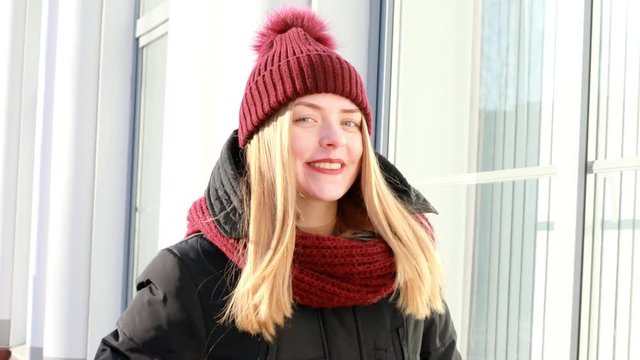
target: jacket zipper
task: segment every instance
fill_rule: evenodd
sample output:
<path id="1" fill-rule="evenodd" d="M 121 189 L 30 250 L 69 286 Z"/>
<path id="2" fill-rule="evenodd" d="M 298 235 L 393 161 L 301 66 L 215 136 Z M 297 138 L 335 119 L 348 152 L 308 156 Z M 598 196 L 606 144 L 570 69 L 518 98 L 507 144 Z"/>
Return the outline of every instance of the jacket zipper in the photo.
<path id="1" fill-rule="evenodd" d="M 316 315 L 319 327 L 320 327 L 321 337 L 325 359 L 331 359 L 328 343 L 327 336 L 325 329 L 324 319 L 323 317 L 322 310 L 318 309 L 315 311 Z"/>
<path id="2" fill-rule="evenodd" d="M 352 306 L 353 307 L 351 307 L 354 318 L 357 333 L 359 349 L 359 356 L 360 360 L 365 360 L 364 357 L 365 353 L 364 348 L 364 341 L 360 322 L 358 318 L 356 308 Z"/>

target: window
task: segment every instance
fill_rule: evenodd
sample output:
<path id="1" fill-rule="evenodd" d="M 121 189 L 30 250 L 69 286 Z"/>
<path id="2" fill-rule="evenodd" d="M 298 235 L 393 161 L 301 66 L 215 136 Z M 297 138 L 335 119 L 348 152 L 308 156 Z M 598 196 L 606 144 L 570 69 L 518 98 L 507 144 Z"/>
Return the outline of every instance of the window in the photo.
<path id="1" fill-rule="evenodd" d="M 640 210 L 640 197 L 638 193 L 638 169 L 640 165 L 639 119 L 640 59 L 640 30 L 633 20 L 640 15 L 640 4 L 636 1 L 613 1 L 595 0 L 593 4 L 593 18 L 591 46 L 591 63 L 589 139 L 588 158 L 591 167 L 587 177 L 582 306 L 580 353 L 582 359 L 634 359 L 640 357 L 640 346 L 637 340 L 640 336 L 640 246 L 639 240 L 640 230 L 639 214 Z"/>
<path id="2" fill-rule="evenodd" d="M 140 17 L 137 22 L 136 34 L 139 41 L 139 78 L 134 159 L 135 167 L 132 226 L 132 256 L 130 260 L 132 268 L 130 274 L 132 283 L 158 251 L 159 208 L 164 115 L 164 105 L 166 70 L 168 18 L 168 1 L 144 1 L 140 1 Z"/>
<path id="3" fill-rule="evenodd" d="M 579 271 L 584 199 L 584 159 L 586 118 L 581 111 L 587 82 L 581 78 L 584 61 L 584 5 L 567 2 L 486 0 L 449 3 L 394 1 L 390 86 L 386 90 L 389 101 L 389 128 L 384 136 L 388 142 L 388 156 L 441 213 L 432 217 L 447 277 L 445 293 L 459 332 L 459 347 L 464 358 L 474 359 L 547 358 L 571 358 L 577 336 L 576 322 L 579 305 Z"/>

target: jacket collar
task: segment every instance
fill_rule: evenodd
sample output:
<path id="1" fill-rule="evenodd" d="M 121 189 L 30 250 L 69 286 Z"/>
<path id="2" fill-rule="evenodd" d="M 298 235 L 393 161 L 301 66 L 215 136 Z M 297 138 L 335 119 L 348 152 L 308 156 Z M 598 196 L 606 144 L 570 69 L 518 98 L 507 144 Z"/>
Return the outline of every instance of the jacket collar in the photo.
<path id="1" fill-rule="evenodd" d="M 237 239 L 242 238 L 241 224 L 243 213 L 243 196 L 240 184 L 246 172 L 246 167 L 243 150 L 239 148 L 237 130 L 235 130 L 224 145 L 219 159 L 213 169 L 205 195 L 208 208 L 218 228 L 225 237 Z M 437 211 L 421 193 L 410 185 L 406 179 L 394 165 L 381 155 L 376 152 L 376 156 L 381 169 L 387 183 L 399 199 L 410 206 L 415 213 L 437 213 Z"/>

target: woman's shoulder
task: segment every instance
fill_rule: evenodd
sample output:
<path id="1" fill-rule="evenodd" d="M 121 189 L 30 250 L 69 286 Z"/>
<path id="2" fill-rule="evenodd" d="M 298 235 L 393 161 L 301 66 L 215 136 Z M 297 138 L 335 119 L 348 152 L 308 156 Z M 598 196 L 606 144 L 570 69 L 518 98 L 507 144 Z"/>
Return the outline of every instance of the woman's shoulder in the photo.
<path id="1" fill-rule="evenodd" d="M 185 281 L 196 285 L 196 287 L 202 286 L 202 282 L 209 279 L 224 277 L 230 274 L 229 270 L 232 264 L 224 254 L 201 233 L 197 233 L 169 247 L 160 250 L 139 275 L 136 280 L 138 291 L 146 283 L 150 282 L 162 284 L 164 288 L 171 288 L 179 285 Z"/>
<path id="2" fill-rule="evenodd" d="M 199 299 L 205 312 L 210 312 L 212 308 L 219 308 L 232 289 L 237 273 L 237 266 L 230 261 L 225 254 L 201 233 L 196 233 L 181 241 L 160 251 L 147 267 L 139 276 L 136 283 L 138 290 L 150 282 L 158 285 L 169 293 L 176 291 L 176 296 L 191 296 Z M 194 291 L 183 291 L 187 289 Z"/>
<path id="3" fill-rule="evenodd" d="M 196 233 L 171 246 L 166 248 L 159 253 L 158 257 L 162 258 L 167 256 L 171 256 L 177 259 L 180 263 L 182 269 L 190 272 L 195 278 L 208 277 L 216 273 L 226 272 L 232 264 L 224 253 L 201 233 Z"/>
<path id="4" fill-rule="evenodd" d="M 136 354 L 144 354 L 151 358 L 200 358 L 210 338 L 215 319 L 223 307 L 223 302 L 229 291 L 229 274 L 234 273 L 228 270 L 229 262 L 223 253 L 201 234 L 195 234 L 186 239 L 160 251 L 140 274 L 136 281 L 136 292 L 135 296 L 117 323 L 117 329 L 103 339 L 97 358 L 113 358 L 113 353 Z"/>

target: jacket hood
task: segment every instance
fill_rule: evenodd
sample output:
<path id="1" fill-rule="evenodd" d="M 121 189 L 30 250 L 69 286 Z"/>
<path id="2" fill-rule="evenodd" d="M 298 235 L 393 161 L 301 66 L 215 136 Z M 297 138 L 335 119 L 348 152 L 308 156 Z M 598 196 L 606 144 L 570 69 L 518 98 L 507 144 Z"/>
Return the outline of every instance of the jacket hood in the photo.
<path id="1" fill-rule="evenodd" d="M 219 158 L 213 169 L 205 194 L 208 208 L 219 230 L 225 237 L 239 239 L 244 236 L 240 228 L 244 211 L 242 190 L 240 184 L 246 173 L 246 167 L 243 150 L 239 146 L 237 130 L 235 130 L 224 145 Z M 376 157 L 382 172 L 388 185 L 398 198 L 406 204 L 416 213 L 437 213 L 437 211 L 421 193 L 410 185 L 406 179 L 395 166 L 384 157 L 376 152 Z"/>

